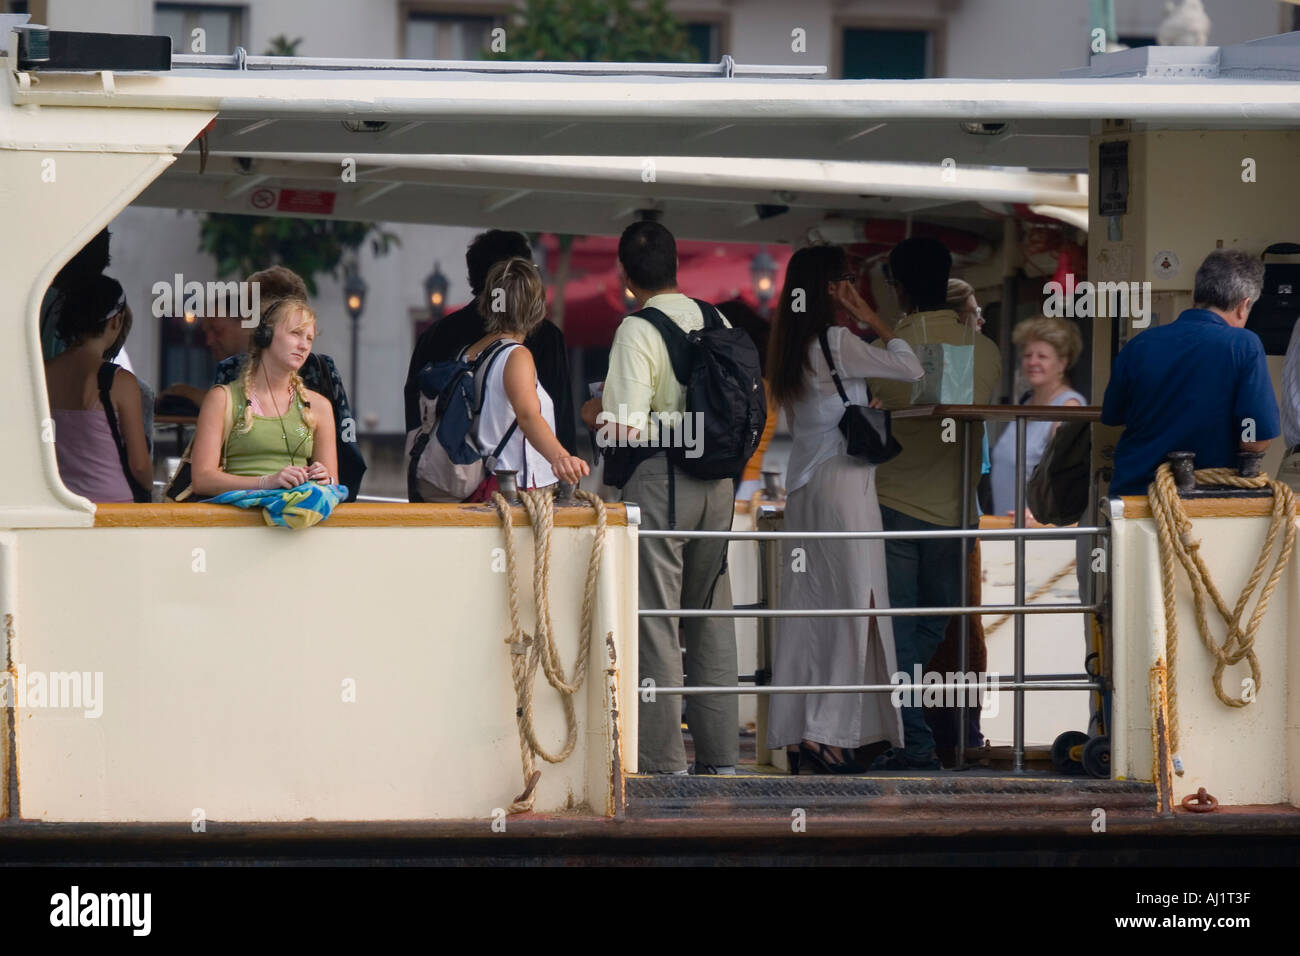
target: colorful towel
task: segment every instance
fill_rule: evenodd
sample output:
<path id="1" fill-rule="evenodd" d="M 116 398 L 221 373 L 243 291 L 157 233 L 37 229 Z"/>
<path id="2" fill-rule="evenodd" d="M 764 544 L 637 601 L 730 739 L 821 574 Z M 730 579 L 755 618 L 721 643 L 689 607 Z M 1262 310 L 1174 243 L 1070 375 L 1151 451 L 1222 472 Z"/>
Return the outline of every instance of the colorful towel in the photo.
<path id="1" fill-rule="evenodd" d="M 267 525 L 299 529 L 313 526 L 328 517 L 338 503 L 347 498 L 348 488 L 340 484 L 325 485 L 308 482 L 291 489 L 229 491 L 205 500 L 205 503 L 227 504 L 246 509 L 261 507 Z"/>

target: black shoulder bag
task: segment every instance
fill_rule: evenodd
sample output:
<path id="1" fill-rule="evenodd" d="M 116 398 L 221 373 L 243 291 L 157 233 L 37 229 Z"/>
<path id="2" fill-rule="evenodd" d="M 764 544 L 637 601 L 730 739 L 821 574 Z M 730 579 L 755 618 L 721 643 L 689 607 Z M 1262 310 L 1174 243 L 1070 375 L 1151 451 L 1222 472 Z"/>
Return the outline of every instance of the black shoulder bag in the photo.
<path id="1" fill-rule="evenodd" d="M 100 365 L 97 380 L 100 399 L 105 411 L 111 433 L 118 450 L 121 466 L 136 503 L 149 503 L 153 500 L 151 491 L 140 486 L 129 466 L 129 458 L 126 446 L 120 432 L 118 422 L 110 396 L 111 386 L 118 367 L 115 363 L 105 361 Z"/>
<path id="2" fill-rule="evenodd" d="M 892 435 L 891 415 L 888 411 L 854 404 L 849 400 L 833 361 L 828 343 L 828 330 L 823 329 L 819 337 L 821 348 L 836 388 L 846 409 L 839 422 L 839 428 L 847 440 L 847 454 L 877 465 L 891 460 L 902 451 L 902 447 Z M 868 401 L 870 401 L 870 391 L 868 387 Z"/>

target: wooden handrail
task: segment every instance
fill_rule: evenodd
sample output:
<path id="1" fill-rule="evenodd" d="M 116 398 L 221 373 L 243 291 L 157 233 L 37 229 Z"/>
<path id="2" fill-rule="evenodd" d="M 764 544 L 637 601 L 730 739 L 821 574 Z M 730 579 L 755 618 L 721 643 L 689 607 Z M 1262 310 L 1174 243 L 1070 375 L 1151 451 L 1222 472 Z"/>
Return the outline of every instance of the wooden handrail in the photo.
<path id="1" fill-rule="evenodd" d="M 892 419 L 928 418 L 951 418 L 964 421 L 1012 421 L 1021 417 L 1039 421 L 1081 421 L 1100 422 L 1101 406 L 992 405 L 927 405 L 907 407 L 891 411 Z"/>
<path id="2" fill-rule="evenodd" d="M 499 526 L 500 519 L 491 504 L 477 505 L 410 503 L 370 503 L 356 502 L 339 505 L 326 521 L 311 530 L 347 527 L 473 527 Z M 166 528 L 171 527 L 266 527 L 260 509 L 247 510 L 227 505 L 199 504 L 129 504 L 105 503 L 96 507 L 94 527 Z M 594 525 L 595 518 L 590 507 L 583 505 L 557 507 L 553 521 L 556 527 L 581 527 Z M 607 502 L 607 525 L 626 526 L 628 522 L 625 505 Z M 515 527 L 529 524 L 527 512 L 520 506 L 512 510 Z"/>

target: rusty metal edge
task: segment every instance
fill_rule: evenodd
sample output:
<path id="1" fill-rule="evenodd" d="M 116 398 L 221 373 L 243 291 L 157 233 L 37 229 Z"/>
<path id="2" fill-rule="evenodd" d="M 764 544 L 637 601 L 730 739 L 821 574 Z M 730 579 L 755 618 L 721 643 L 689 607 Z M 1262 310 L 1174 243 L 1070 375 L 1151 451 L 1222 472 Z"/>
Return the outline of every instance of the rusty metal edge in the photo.
<path id="1" fill-rule="evenodd" d="M 612 630 L 605 636 L 608 659 L 606 690 L 610 724 L 610 787 L 608 797 L 608 810 L 614 821 L 623 821 L 626 815 L 626 782 L 622 764 L 622 744 L 620 703 L 621 695 L 617 649 Z"/>
<path id="2" fill-rule="evenodd" d="M 1113 813 L 1105 834 L 1092 834 L 1088 816 L 1066 822 L 1057 815 L 1040 819 L 1024 811 L 1015 814 L 907 817 L 890 814 L 831 814 L 810 816 L 807 832 L 793 833 L 788 813 L 746 818 L 666 817 L 617 821 L 602 817 L 575 817 L 523 814 L 510 817 L 506 834 L 492 832 L 492 820 L 262 823 L 224 823 L 209 821 L 206 833 L 195 834 L 188 823 L 47 823 L 31 821 L 0 821 L 0 851 L 19 844 L 54 843 L 111 844 L 136 840 L 166 845 L 301 843 L 365 841 L 396 843 L 469 840 L 549 842 L 580 839 L 616 843 L 648 840 L 693 841 L 797 838 L 801 840 L 838 840 L 848 837 L 872 841 L 924 837 L 1004 837 L 1013 844 L 1028 836 L 1092 837 L 1139 836 L 1179 838 L 1242 835 L 1300 838 L 1300 808 L 1280 806 L 1224 807 L 1211 816 L 1178 810 L 1166 818 L 1142 813 L 1132 818 Z"/>
<path id="3" fill-rule="evenodd" d="M 19 818 L 19 805 L 16 728 L 16 700 L 12 701 L 6 698 L 0 708 L 0 821 Z M 3 678 L 16 693 L 17 675 L 12 656 L 12 646 L 14 634 L 13 613 L 5 612 L 2 623 L 3 653 L 0 653 L 0 664 L 3 668 Z"/>

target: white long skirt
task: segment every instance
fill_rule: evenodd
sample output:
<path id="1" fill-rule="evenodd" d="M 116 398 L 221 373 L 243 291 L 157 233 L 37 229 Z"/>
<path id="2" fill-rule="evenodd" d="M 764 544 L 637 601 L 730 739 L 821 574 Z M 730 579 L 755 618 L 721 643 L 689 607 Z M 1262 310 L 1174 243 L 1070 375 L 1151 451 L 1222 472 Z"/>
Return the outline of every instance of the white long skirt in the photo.
<path id="1" fill-rule="evenodd" d="M 773 684 L 777 686 L 887 684 L 897 668 L 891 618 L 805 617 L 777 618 L 773 652 Z M 779 603 L 785 609 L 889 607 L 884 541 L 880 540 L 784 539 L 783 543 Z M 900 747 L 903 739 L 901 716 L 888 694 L 775 694 L 770 697 L 768 747 L 777 748 L 807 740 L 838 747 L 852 748 L 885 739 Z M 874 479 L 875 467 L 850 456 L 837 456 L 819 465 L 808 483 L 787 497 L 784 525 L 786 531 L 882 530 Z"/>

